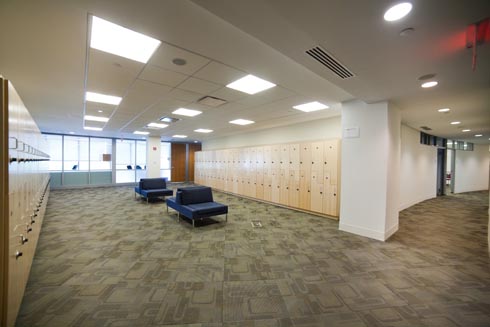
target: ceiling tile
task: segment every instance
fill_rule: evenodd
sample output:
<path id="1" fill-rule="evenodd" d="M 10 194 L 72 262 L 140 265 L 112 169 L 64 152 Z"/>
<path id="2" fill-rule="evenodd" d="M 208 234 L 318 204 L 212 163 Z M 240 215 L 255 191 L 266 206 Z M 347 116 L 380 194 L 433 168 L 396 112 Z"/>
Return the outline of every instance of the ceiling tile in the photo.
<path id="1" fill-rule="evenodd" d="M 206 95 L 221 88 L 222 86 L 211 82 L 191 77 L 190 78 L 186 80 L 177 87 L 180 89 L 195 92 Z"/>
<path id="2" fill-rule="evenodd" d="M 238 70 L 229 66 L 219 63 L 215 61 L 211 61 L 210 63 L 194 74 L 194 77 L 200 78 L 209 81 L 222 85 L 226 85 L 238 79 L 247 75 L 247 73 Z"/>
<path id="3" fill-rule="evenodd" d="M 190 76 L 210 62 L 210 60 L 206 58 L 193 53 L 183 49 L 172 46 L 168 44 L 163 43 L 153 55 L 150 60 L 149 63 L 160 67 L 166 69 L 176 72 L 182 73 Z M 173 63 L 172 60 L 176 58 L 183 59 L 186 61 L 186 64 L 180 66 Z"/>
<path id="4" fill-rule="evenodd" d="M 91 91 L 106 94 L 120 96 L 124 95 L 125 91 L 129 87 L 143 67 L 144 64 L 130 60 L 94 49 L 90 49 L 89 56 L 89 62 L 87 82 L 87 91 Z"/>
<path id="5" fill-rule="evenodd" d="M 204 95 L 204 94 L 197 93 L 183 90 L 181 89 L 175 88 L 177 89 L 172 90 L 168 95 L 174 99 L 188 102 L 192 102 L 196 101 Z"/>
<path id="6" fill-rule="evenodd" d="M 189 76 L 184 74 L 168 70 L 155 66 L 151 65 L 147 65 L 139 76 L 140 79 L 148 81 L 166 85 L 175 87 L 185 80 Z"/>
<path id="7" fill-rule="evenodd" d="M 250 96 L 245 93 L 241 92 L 225 87 L 224 87 L 220 89 L 209 94 L 209 95 L 223 99 L 229 102 L 232 102 L 237 100 L 242 99 L 248 96 Z"/>
<path id="8" fill-rule="evenodd" d="M 86 102 L 85 113 L 86 115 L 90 115 L 106 117 L 110 117 L 114 111 L 117 107 L 116 106 L 99 103 L 90 102 Z M 103 112 L 98 112 L 101 111 Z"/>

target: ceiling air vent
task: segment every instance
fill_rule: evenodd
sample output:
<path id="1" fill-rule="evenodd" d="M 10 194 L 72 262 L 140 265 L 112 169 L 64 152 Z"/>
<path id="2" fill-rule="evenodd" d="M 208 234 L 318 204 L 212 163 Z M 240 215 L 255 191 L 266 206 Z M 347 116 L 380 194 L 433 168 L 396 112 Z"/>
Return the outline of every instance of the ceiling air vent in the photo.
<path id="1" fill-rule="evenodd" d="M 424 130 L 428 131 L 432 130 L 430 127 L 426 126 L 421 126 L 420 128 Z"/>
<path id="2" fill-rule="evenodd" d="M 306 51 L 307 54 L 320 63 L 325 66 L 334 73 L 342 79 L 346 79 L 354 76 L 355 75 L 344 66 L 336 60 L 333 56 L 329 55 L 326 51 L 318 46 Z"/>
<path id="3" fill-rule="evenodd" d="M 218 107 L 228 102 L 226 100 L 211 96 L 207 96 L 200 98 L 197 102 L 197 103 L 212 107 Z"/>

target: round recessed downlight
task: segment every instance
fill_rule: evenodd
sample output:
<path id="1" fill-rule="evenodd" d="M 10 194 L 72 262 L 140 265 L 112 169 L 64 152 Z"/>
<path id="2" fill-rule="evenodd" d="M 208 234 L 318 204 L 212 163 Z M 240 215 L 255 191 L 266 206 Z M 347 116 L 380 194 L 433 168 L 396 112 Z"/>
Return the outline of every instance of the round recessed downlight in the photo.
<path id="1" fill-rule="evenodd" d="M 428 81 L 430 82 L 426 82 L 421 85 L 422 88 L 430 88 L 435 86 L 439 84 L 438 83 L 437 81 Z"/>
<path id="2" fill-rule="evenodd" d="M 437 112 L 440 112 L 445 113 L 450 111 L 450 109 L 448 108 L 442 108 L 437 110 L 439 111 Z"/>
<path id="3" fill-rule="evenodd" d="M 457 125 L 461 123 L 462 122 L 456 121 L 454 121 L 449 124 L 453 125 Z"/>
<path id="4" fill-rule="evenodd" d="M 186 60 L 181 58 L 174 58 L 172 61 L 175 65 L 182 66 L 186 64 Z"/>
<path id="5" fill-rule="evenodd" d="M 404 2 L 393 6 L 386 11 L 384 15 L 384 20 L 389 21 L 396 21 L 404 17 L 410 12 L 412 8 L 412 4 L 408 2 Z"/>

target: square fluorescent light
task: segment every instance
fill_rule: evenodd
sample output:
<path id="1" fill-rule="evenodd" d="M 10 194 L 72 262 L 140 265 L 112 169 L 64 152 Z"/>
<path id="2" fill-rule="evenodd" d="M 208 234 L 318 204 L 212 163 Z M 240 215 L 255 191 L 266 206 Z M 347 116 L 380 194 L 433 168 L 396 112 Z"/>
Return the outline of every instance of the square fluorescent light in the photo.
<path id="1" fill-rule="evenodd" d="M 268 89 L 276 86 L 276 84 L 267 81 L 250 74 L 231 83 L 225 86 L 251 95 Z"/>
<path id="2" fill-rule="evenodd" d="M 235 119 L 237 120 L 229 121 L 229 123 L 233 124 L 242 125 L 246 125 L 255 123 L 254 121 L 243 119 Z"/>
<path id="3" fill-rule="evenodd" d="M 213 132 L 213 130 L 207 129 L 198 129 L 194 130 L 195 132 L 204 133 L 209 133 Z"/>
<path id="4" fill-rule="evenodd" d="M 173 114 L 186 116 L 193 117 L 198 115 L 202 113 L 201 111 L 189 109 L 184 108 L 180 108 L 172 112 Z"/>
<path id="5" fill-rule="evenodd" d="M 102 131 L 102 128 L 98 127 L 94 127 L 84 126 L 85 131 L 86 130 L 101 131 Z"/>
<path id="6" fill-rule="evenodd" d="M 140 33 L 128 29 L 95 16 L 92 16 L 92 25 L 90 47 L 96 49 L 143 63 L 147 63 L 149 59 L 161 43 L 160 41 Z"/>
<path id="7" fill-rule="evenodd" d="M 147 127 L 152 128 L 156 128 L 160 129 L 164 128 L 168 126 L 167 124 L 155 123 L 149 123 L 147 126 Z"/>
<path id="8" fill-rule="evenodd" d="M 326 109 L 330 108 L 329 107 L 329 106 L 316 101 L 312 102 L 299 105 L 293 106 L 294 109 L 300 110 L 304 112 L 311 112 Z"/>
<path id="9" fill-rule="evenodd" d="M 134 131 L 133 134 L 142 135 L 147 135 L 151 134 L 149 132 L 141 131 Z"/>
<path id="10" fill-rule="evenodd" d="M 185 135 L 174 135 L 171 137 L 176 138 L 187 138 L 187 136 Z"/>
<path id="11" fill-rule="evenodd" d="M 105 117 L 95 116 L 89 115 L 85 115 L 84 118 L 85 120 L 92 121 L 105 122 L 109 121 L 109 118 Z"/>
<path id="12" fill-rule="evenodd" d="M 101 103 L 113 105 L 117 105 L 121 102 L 122 98 L 117 96 L 108 95 L 92 92 L 86 92 L 86 101 Z"/>

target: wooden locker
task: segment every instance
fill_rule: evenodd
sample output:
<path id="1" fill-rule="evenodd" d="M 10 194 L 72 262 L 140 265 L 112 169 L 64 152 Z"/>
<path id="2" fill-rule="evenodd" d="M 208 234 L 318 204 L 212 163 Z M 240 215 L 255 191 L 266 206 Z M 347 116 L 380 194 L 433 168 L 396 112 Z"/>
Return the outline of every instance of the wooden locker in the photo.
<path id="1" fill-rule="evenodd" d="M 314 171 L 318 172 L 323 171 L 324 161 L 324 143 L 322 142 L 313 142 L 311 145 L 311 170 Z"/>
<path id="2" fill-rule="evenodd" d="M 272 146 L 271 147 L 271 170 L 280 170 L 281 148 L 281 146 L 279 145 L 274 145 Z"/>
<path id="3" fill-rule="evenodd" d="M 300 174 L 299 170 L 290 170 L 289 173 L 289 194 L 288 205 L 292 207 L 299 208 L 300 206 Z"/>
<path id="4" fill-rule="evenodd" d="M 300 144 L 300 159 L 299 157 L 300 169 L 302 171 L 304 171 L 309 173 L 311 170 L 312 155 L 311 152 L 311 143 L 307 142 Z"/>
<path id="5" fill-rule="evenodd" d="M 339 197 L 337 193 L 337 186 L 328 184 L 326 187 L 324 184 L 324 188 L 326 196 L 324 199 L 324 202 L 323 213 L 332 216 L 336 216 L 337 218 L 339 214 L 338 211 L 338 206 L 339 200 L 338 202 Z"/>
<path id="6" fill-rule="evenodd" d="M 280 146 L 280 155 L 279 162 L 281 171 L 282 170 L 288 170 L 290 165 L 289 162 L 290 162 L 289 155 L 289 146 L 288 144 L 284 144 Z"/>
<path id="7" fill-rule="evenodd" d="M 264 185 L 264 189 L 263 200 L 268 201 L 272 201 L 272 174 L 267 173 L 264 173 L 263 176 Z"/>
<path id="8" fill-rule="evenodd" d="M 300 159 L 300 145 L 298 144 L 290 144 L 289 147 L 289 165 L 290 163 L 289 169 L 299 171 L 300 169 L 300 163 L 299 165 Z"/>
<path id="9" fill-rule="evenodd" d="M 328 167 L 330 174 L 330 182 L 333 186 L 338 184 L 339 159 L 340 155 L 339 152 L 340 140 L 329 140 L 324 142 L 324 157 L 326 165 L 324 166 Z"/>
<path id="10" fill-rule="evenodd" d="M 311 180 L 310 171 L 304 170 L 300 170 L 299 185 L 300 190 L 299 197 L 299 208 L 306 210 L 310 210 L 311 204 Z"/>
<path id="11" fill-rule="evenodd" d="M 262 171 L 257 171 L 256 174 L 256 197 L 257 199 L 264 200 L 264 176 Z"/>
<path id="12" fill-rule="evenodd" d="M 272 177 L 272 181 L 271 200 L 272 202 L 279 203 L 280 201 L 280 171 L 277 169 L 273 169 L 271 173 Z"/>
<path id="13" fill-rule="evenodd" d="M 312 176 L 311 181 L 311 201 L 310 210 L 316 212 L 322 213 L 323 211 L 323 181 L 319 180 L 313 178 L 314 172 L 311 173 Z"/>
<path id="14" fill-rule="evenodd" d="M 281 169 L 279 178 L 280 182 L 279 193 L 279 203 L 287 206 L 289 203 L 289 170 L 287 169 Z"/>

